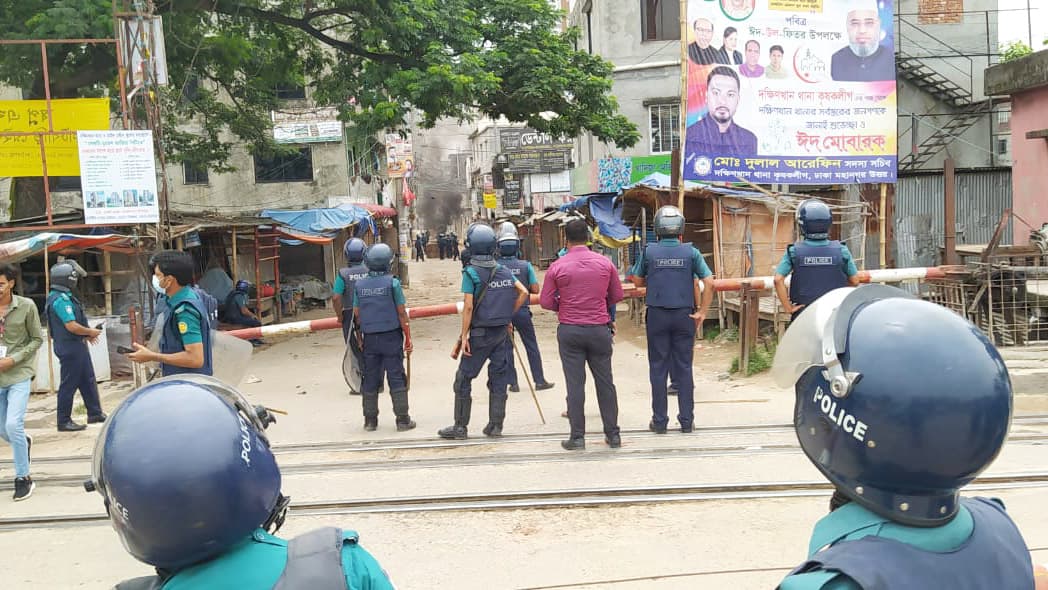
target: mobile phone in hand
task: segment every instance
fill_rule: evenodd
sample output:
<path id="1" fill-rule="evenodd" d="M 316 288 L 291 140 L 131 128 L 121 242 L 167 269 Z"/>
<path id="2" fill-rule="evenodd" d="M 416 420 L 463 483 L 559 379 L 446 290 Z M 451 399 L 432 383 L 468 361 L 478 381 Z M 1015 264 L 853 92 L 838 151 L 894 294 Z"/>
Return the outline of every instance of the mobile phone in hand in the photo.
<path id="1" fill-rule="evenodd" d="M 102 330 L 103 329 L 105 325 L 104 323 L 97 324 L 94 328 L 98 330 Z"/>
<path id="2" fill-rule="evenodd" d="M 126 347 L 118 344 L 117 348 L 117 352 L 120 354 L 127 354 L 135 352 L 136 351 L 132 348 Z"/>

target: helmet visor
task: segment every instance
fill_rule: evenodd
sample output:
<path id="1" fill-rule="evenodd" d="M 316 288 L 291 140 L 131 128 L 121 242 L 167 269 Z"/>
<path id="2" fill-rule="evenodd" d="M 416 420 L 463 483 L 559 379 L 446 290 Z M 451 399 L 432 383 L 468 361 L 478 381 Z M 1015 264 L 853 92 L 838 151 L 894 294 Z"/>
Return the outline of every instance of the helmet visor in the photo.
<path id="1" fill-rule="evenodd" d="M 836 312 L 844 300 L 856 288 L 846 287 L 830 291 L 805 308 L 788 329 L 777 347 L 771 371 L 772 377 L 776 384 L 784 388 L 793 387 L 797 380 L 812 366 L 822 366 L 824 362 L 823 349 L 823 340 L 831 321 L 835 320 Z"/>
<path id="2" fill-rule="evenodd" d="M 831 367 L 830 377 L 840 374 L 839 368 L 835 366 L 838 356 L 846 351 L 850 321 L 860 307 L 877 300 L 896 297 L 913 298 L 911 294 L 898 288 L 877 284 L 871 284 L 860 287 L 844 287 L 828 292 L 806 308 L 791 325 L 777 348 L 771 372 L 773 379 L 780 387 L 792 387 L 807 370 L 814 366 Z"/>

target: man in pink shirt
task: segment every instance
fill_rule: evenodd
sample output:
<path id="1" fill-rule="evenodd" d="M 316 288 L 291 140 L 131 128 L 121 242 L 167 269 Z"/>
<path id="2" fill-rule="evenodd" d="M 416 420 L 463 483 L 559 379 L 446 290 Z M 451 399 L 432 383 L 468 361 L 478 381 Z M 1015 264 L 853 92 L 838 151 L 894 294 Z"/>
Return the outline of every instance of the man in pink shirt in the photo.
<path id="1" fill-rule="evenodd" d="M 559 351 L 566 382 L 568 413 L 571 431 L 570 438 L 561 444 L 565 450 L 581 450 L 585 448 L 585 369 L 587 362 L 596 384 L 597 396 L 607 444 L 613 448 L 621 447 L 620 433 L 617 421 L 618 410 L 616 389 L 613 380 L 611 363 L 613 347 L 615 305 L 624 298 L 616 267 L 606 258 L 586 248 L 589 229 L 584 219 L 575 219 L 564 226 L 569 251 L 550 266 L 545 276 L 540 297 L 540 304 L 544 309 L 557 311 L 559 320 L 558 335 Z"/>

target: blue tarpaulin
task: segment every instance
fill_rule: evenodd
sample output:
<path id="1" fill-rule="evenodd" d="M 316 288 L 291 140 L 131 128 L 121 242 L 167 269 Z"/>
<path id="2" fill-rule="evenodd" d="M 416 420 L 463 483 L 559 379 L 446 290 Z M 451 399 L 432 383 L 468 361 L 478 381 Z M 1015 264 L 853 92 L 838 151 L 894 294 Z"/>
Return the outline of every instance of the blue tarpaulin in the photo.
<path id="1" fill-rule="evenodd" d="M 596 222 L 601 235 L 611 239 L 620 241 L 631 239 L 631 230 L 622 222 L 623 203 L 621 199 L 616 201 L 617 194 L 605 193 L 598 193 L 583 196 L 571 202 L 560 206 L 560 211 L 571 211 L 588 205 L 589 212 Z"/>
<path id="2" fill-rule="evenodd" d="M 259 214 L 260 218 L 270 219 L 280 224 L 287 226 L 300 233 L 330 239 L 334 238 L 340 230 L 354 225 L 358 225 L 371 228 L 374 232 L 374 223 L 369 212 L 363 208 L 351 205 L 344 205 L 337 208 L 321 208 L 301 210 L 284 210 L 266 209 Z M 283 240 L 289 244 L 296 245 L 293 240 Z"/>

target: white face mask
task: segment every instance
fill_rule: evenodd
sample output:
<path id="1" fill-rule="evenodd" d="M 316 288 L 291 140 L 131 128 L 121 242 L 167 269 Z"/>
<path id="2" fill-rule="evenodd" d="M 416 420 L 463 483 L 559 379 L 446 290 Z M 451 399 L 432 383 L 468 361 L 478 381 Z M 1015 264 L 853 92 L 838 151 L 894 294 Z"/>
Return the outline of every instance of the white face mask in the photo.
<path id="1" fill-rule="evenodd" d="M 155 274 L 152 278 L 152 286 L 155 292 L 162 295 L 166 295 L 166 289 L 161 286 L 160 279 Z"/>

